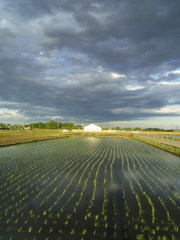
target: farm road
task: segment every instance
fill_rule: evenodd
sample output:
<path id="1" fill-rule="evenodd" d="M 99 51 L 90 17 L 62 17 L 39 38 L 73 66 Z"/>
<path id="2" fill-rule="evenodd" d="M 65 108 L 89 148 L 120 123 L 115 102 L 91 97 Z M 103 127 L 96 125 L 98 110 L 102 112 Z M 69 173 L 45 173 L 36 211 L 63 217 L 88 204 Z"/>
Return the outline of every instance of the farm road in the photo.
<path id="1" fill-rule="evenodd" d="M 180 141 L 170 140 L 163 138 L 154 137 L 148 136 L 144 136 L 141 135 L 137 137 L 141 137 L 141 138 L 149 140 L 158 142 L 166 145 L 178 148 L 180 148 Z"/>

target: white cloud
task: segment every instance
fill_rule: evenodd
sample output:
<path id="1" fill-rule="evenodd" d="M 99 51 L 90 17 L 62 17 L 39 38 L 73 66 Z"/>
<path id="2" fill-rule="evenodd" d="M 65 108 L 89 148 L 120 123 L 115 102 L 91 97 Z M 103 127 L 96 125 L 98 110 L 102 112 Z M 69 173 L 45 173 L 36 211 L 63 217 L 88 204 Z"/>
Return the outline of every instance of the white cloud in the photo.
<path id="1" fill-rule="evenodd" d="M 169 114 L 167 113 L 172 114 L 172 113 L 176 114 L 180 114 L 180 106 L 165 106 L 167 107 L 163 107 L 156 110 L 153 110 L 153 112 L 163 114 L 164 113 L 165 114 Z"/>
<path id="2" fill-rule="evenodd" d="M 180 82 L 173 82 L 175 81 L 171 82 L 163 81 L 158 83 L 161 85 L 165 85 L 174 86 L 178 86 L 179 85 L 180 87 Z"/>
<path id="3" fill-rule="evenodd" d="M 123 128 L 126 127 L 132 127 L 130 128 L 137 127 L 146 128 L 153 127 L 158 128 L 173 129 L 177 128 L 176 129 L 180 127 L 180 125 L 178 126 L 179 121 L 179 117 L 165 116 L 160 116 L 156 117 L 151 117 L 134 120 L 128 121 L 117 121 L 103 122 L 102 121 L 101 126 L 106 127 L 114 127 L 118 126 Z"/>
<path id="4" fill-rule="evenodd" d="M 180 70 L 176 70 L 171 73 L 177 74 L 180 74 Z"/>
<path id="5" fill-rule="evenodd" d="M 16 102 L 2 101 L 0 101 L 0 106 L 3 105 L 1 106 L 8 105 L 6 106 L 14 105 L 18 105 L 18 103 Z M 2 111 L 2 108 L 1 109 Z M 4 108 L 3 107 L 3 109 L 4 109 Z"/>
<path id="6" fill-rule="evenodd" d="M 26 117 L 21 113 L 20 112 L 18 109 L 14 110 L 7 109 L 5 108 L 1 108 L 0 111 L 0 119 L 5 120 L 6 118 L 6 120 L 10 119 L 8 120 L 17 119 L 15 120 L 22 119 L 20 120 L 29 119 Z"/>
<path id="7" fill-rule="evenodd" d="M 161 72 L 154 74 L 153 73 L 150 77 L 156 80 L 159 79 L 164 78 L 162 77 L 167 77 L 171 74 L 175 74 L 179 75 L 180 74 L 180 70 L 178 69 L 171 71 Z"/>
<path id="8" fill-rule="evenodd" d="M 51 117 L 53 120 L 62 119 L 64 118 L 61 116 L 53 116 Z"/>
<path id="9" fill-rule="evenodd" d="M 133 108 L 129 107 L 125 107 L 127 108 L 116 108 L 110 109 L 110 112 L 114 114 L 122 114 L 120 113 L 126 114 L 124 113 L 128 114 L 126 113 L 131 114 L 132 114 L 136 112 L 137 112 L 137 110 Z"/>
<path id="10" fill-rule="evenodd" d="M 115 73 L 111 73 L 112 78 L 114 79 L 126 77 L 126 75 L 122 74 Z"/>
<path id="11" fill-rule="evenodd" d="M 126 89 L 132 91 L 143 89 L 145 87 L 138 85 L 140 86 L 136 85 L 138 86 L 132 85 L 127 85 Z"/>
<path id="12" fill-rule="evenodd" d="M 166 114 L 180 114 L 180 106 L 176 105 L 172 106 L 170 105 L 166 105 L 168 106 L 157 109 L 138 109 L 129 107 L 127 108 L 116 108 L 110 109 L 110 112 L 114 114 L 126 114 L 143 113 L 149 113 Z"/>
<path id="13" fill-rule="evenodd" d="M 164 76 L 168 76 L 170 74 L 180 74 L 180 70 L 178 69 L 177 69 L 173 71 L 169 71 L 164 74 Z"/>
<path id="14" fill-rule="evenodd" d="M 1 19 L 0 22 L 0 28 L 3 28 L 1 29 L 5 28 L 9 28 L 10 26 L 9 22 L 5 19 Z"/>

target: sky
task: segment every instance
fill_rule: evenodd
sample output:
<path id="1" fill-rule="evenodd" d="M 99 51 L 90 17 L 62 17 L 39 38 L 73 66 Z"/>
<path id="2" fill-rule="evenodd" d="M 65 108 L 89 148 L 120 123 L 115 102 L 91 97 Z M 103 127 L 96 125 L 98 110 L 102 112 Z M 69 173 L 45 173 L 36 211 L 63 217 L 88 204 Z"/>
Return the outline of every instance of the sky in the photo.
<path id="1" fill-rule="evenodd" d="M 95 123 L 103 127 L 117 126 L 122 127 L 149 127 L 180 128 L 180 17 L 180 0 L 135 0 L 77 0 L 73 1 L 63 0 L 0 0 L 0 122 L 13 124 L 18 123 L 22 124 L 34 122 L 46 122 L 52 120 L 63 122 L 70 121 L 79 124 Z"/>

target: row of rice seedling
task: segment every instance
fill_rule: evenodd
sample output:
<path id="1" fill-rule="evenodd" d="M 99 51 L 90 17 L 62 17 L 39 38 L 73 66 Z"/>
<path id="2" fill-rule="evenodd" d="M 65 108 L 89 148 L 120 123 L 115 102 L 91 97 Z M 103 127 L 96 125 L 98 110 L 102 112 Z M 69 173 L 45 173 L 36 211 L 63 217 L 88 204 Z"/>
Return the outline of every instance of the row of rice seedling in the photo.
<path id="1" fill-rule="evenodd" d="M 67 206 L 67 204 L 74 196 L 78 187 L 78 186 L 81 182 L 82 176 L 83 176 L 82 174 L 85 170 L 90 164 L 90 160 L 95 152 L 96 152 L 93 148 L 89 153 L 90 156 L 89 157 L 83 156 L 81 160 L 78 156 L 78 161 L 79 165 L 77 169 L 70 167 L 71 170 L 67 173 L 65 177 L 67 177 L 67 179 L 73 170 L 73 174 L 69 182 L 66 186 L 66 187 L 63 192 L 59 195 L 56 201 L 54 201 L 54 205 L 57 205 L 60 200 L 64 197 L 67 197 L 65 196 L 68 190 L 72 185 L 73 187 L 73 191 L 69 198 L 68 198 L 65 203 Z M 52 205 L 49 210 L 50 211 L 52 210 L 54 206 Z M 62 212 L 64 208 L 62 205 L 60 211 Z M 63 182 L 65 179 L 64 177 Z M 73 160 L 75 160 L 74 158 Z M 74 184 L 75 183 L 77 184 Z"/>
<path id="2" fill-rule="evenodd" d="M 99 158 L 97 155 L 95 159 L 98 164 L 96 165 L 96 169 L 94 169 L 93 179 L 93 191 L 84 217 L 85 221 L 83 225 L 84 225 L 84 229 L 87 229 L 87 234 L 91 231 L 93 231 L 93 235 L 99 234 L 99 237 L 105 237 L 105 227 L 101 219 L 102 200 L 102 196 L 98 194 L 102 194 L 104 189 L 103 190 L 102 185 L 104 182 L 104 177 L 106 162 L 106 158 L 109 151 L 110 146 L 108 142 L 105 149 L 104 146 L 101 153 L 100 152 Z M 88 226 L 91 221 L 90 228 Z"/>
<path id="3" fill-rule="evenodd" d="M 20 179 L 20 180 L 25 182 L 27 178 L 29 181 L 29 175 L 30 177 L 33 172 L 33 174 L 38 173 L 43 177 L 43 174 L 42 174 L 44 170 L 49 169 L 49 166 L 47 166 L 52 164 L 51 159 L 53 162 L 54 163 L 56 159 L 53 155 L 53 159 L 50 155 L 50 158 L 46 157 L 43 162 L 43 166 L 41 163 L 41 158 L 38 158 L 40 157 L 35 155 L 35 151 L 34 153 L 30 152 L 30 156 L 26 156 L 26 153 L 24 153 L 23 149 L 20 149 L 20 153 L 21 151 L 24 156 L 24 160 L 25 158 L 28 166 L 19 168 L 21 172 L 16 172 L 16 174 L 10 182 L 11 183 L 8 189 L 6 186 L 7 193 L 8 191 L 9 193 L 10 189 L 14 189 L 16 182 L 16 181 Z M 9 164 L 13 169 L 16 168 L 16 164 L 18 160 L 18 155 L 14 162 L 13 160 L 12 166 Z M 5 185 L 7 185 L 9 183 L 8 178 L 6 178 L 6 182 Z M 32 158 L 33 159 L 35 158 L 35 162 L 32 162 Z M 29 166 L 28 161 L 31 161 L 31 163 Z M 23 156 L 20 156 L 20 160 L 23 157 Z M 59 161 L 59 159 L 57 156 L 57 160 Z M 37 156 L 35 157 L 34 157 L 34 155 Z M 67 154 L 66 157 L 67 159 Z M 43 149 L 42 150 L 43 152 Z"/>
<path id="4" fill-rule="evenodd" d="M 84 217 L 84 222 L 81 222 L 82 227 L 79 227 L 77 230 L 73 228 L 72 231 L 72 235 L 76 234 L 76 231 L 78 231 L 82 233 L 82 236 L 87 237 L 90 231 L 89 229 L 89 225 L 85 223 L 89 222 L 90 219 L 91 223 L 91 227 L 93 224 L 92 225 L 93 220 L 99 219 L 98 218 L 98 216 L 91 212 L 90 209 L 92 206 L 92 198 L 95 199 L 95 190 L 92 189 L 91 198 L 88 198 L 88 200 L 86 194 L 85 196 L 86 188 L 88 183 L 93 186 L 94 184 L 95 186 L 96 182 L 94 179 L 95 177 L 93 176 L 97 176 L 96 171 L 97 173 L 96 169 L 101 163 L 101 156 L 103 156 L 104 146 L 102 147 L 98 147 L 98 151 L 93 155 L 91 155 L 90 159 L 91 165 L 89 165 L 89 171 L 88 176 L 85 180 L 84 183 L 85 183 L 81 193 L 80 192 L 80 197 L 75 203 L 75 205 L 73 210 L 76 214 L 81 208 L 81 202 L 85 200 L 86 200 L 87 203 L 88 204 L 89 201 L 89 207 L 87 206 L 87 213 L 86 211 L 81 213 L 81 217 L 85 216 Z M 70 220 L 66 221 L 68 226 L 69 221 Z M 81 175 L 80 177 L 81 181 L 82 179 Z M 93 217 L 96 216 L 95 218 Z"/>
<path id="5" fill-rule="evenodd" d="M 63 192 L 61 192 L 61 197 L 58 192 L 58 198 L 62 198 L 62 194 L 63 195 L 65 194 L 67 190 L 67 186 L 66 182 L 69 181 L 69 180 L 71 176 L 74 177 L 78 170 L 79 172 L 79 167 L 82 167 L 81 161 L 85 160 L 84 159 L 84 154 L 77 156 L 73 156 L 72 159 L 67 162 L 66 161 L 67 166 L 68 167 L 63 170 L 65 171 L 59 171 L 59 173 L 64 177 L 58 180 L 58 184 L 55 185 L 55 188 L 53 188 L 54 193 L 59 191 L 58 190 L 64 183 L 64 185 L 66 188 L 63 187 Z M 51 190 L 50 192 L 49 190 L 49 195 L 51 195 L 47 198 L 49 198 L 53 195 Z M 59 200 L 57 199 L 53 201 L 54 203 Z M 51 204 L 50 210 L 53 206 Z M 71 179 L 71 184 L 72 182 L 72 177 Z M 52 185 L 52 182 L 49 184 Z M 72 173 L 73 175 L 70 174 Z M 59 168 L 58 170 L 60 170 Z M 52 181 L 54 181 L 53 179 Z M 87 152 L 86 153 L 87 155 Z M 53 183 L 54 185 L 54 182 Z M 70 184 L 69 185 L 70 187 Z"/>
<path id="6" fill-rule="evenodd" d="M 94 171 L 95 167 L 97 167 L 98 163 L 98 161 L 94 161 L 94 158 L 96 158 L 98 154 L 102 151 L 103 147 L 102 145 L 98 145 L 100 146 L 96 149 L 93 149 L 93 150 L 89 156 L 85 159 L 84 160 L 84 168 L 79 175 L 79 178 L 76 185 L 74 187 L 74 191 L 66 202 L 61 208 L 61 212 L 63 212 L 63 210 L 68 208 L 68 205 L 71 205 L 73 208 L 74 213 L 76 212 L 80 205 L 84 195 L 87 190 L 88 183 L 89 184 L 91 184 L 90 181 L 92 175 Z M 78 197 L 76 200 L 75 195 L 77 192 Z M 79 194 L 78 192 L 79 190 Z"/>
<path id="7" fill-rule="evenodd" d="M 178 211 L 179 207 L 175 201 L 176 201 L 176 197 L 171 191 L 171 187 L 173 184 L 175 190 L 176 188 L 176 182 L 177 176 L 172 180 L 171 174 L 170 176 L 167 168 L 164 172 L 162 168 L 159 170 L 155 163 L 150 162 L 148 159 L 147 163 L 146 160 L 145 156 L 141 155 L 140 159 L 136 159 L 141 169 L 141 173 L 145 176 L 143 180 L 144 180 L 153 193 L 154 194 L 157 196 L 159 192 L 162 192 L 177 209 Z M 162 180 L 163 178 L 164 180 L 163 176 L 159 177 L 157 176 L 162 174 L 164 173 L 164 174 L 169 177 L 166 177 L 166 181 Z M 155 185 L 158 190 L 158 191 L 155 192 L 153 188 L 153 185 Z M 174 201 L 173 198 L 169 195 L 174 195 L 175 199 Z M 152 168 L 153 170 L 153 171 L 151 170 Z M 170 179 L 171 181 L 168 180 Z"/>
<path id="8" fill-rule="evenodd" d="M 20 197 L 19 195 L 20 199 L 21 207 L 21 211 L 23 207 L 22 206 L 22 200 L 25 200 L 23 195 L 22 197 L 20 193 Z M 11 219 L 13 217 L 14 213 L 13 211 L 11 214 Z M 12 202 L 10 207 L 12 208 L 10 209 L 15 208 L 12 206 Z M 16 201 L 15 207 L 18 207 L 17 203 Z M 29 192 L 30 194 L 32 193 L 30 192 Z M 74 162 L 73 160 L 72 162 Z M 26 195 L 25 197 L 27 197 Z M 30 186 L 29 187 L 30 189 Z M 22 211 L 21 212 L 22 214 Z"/>
<path id="9" fill-rule="evenodd" d="M 42 192 L 38 191 L 39 186 L 38 181 L 41 181 L 43 177 L 44 178 L 49 174 L 50 176 L 51 172 L 50 174 L 51 167 L 53 169 L 54 166 L 53 165 L 57 164 L 57 161 L 54 161 L 57 159 L 49 159 L 49 157 L 46 165 L 45 163 L 42 167 L 42 172 L 38 171 L 38 174 L 35 167 L 34 172 L 33 171 L 28 174 L 25 175 L 27 176 L 21 176 L 20 182 L 19 180 L 18 182 L 18 186 L 16 182 L 10 186 L 10 188 L 11 189 L 6 188 L 6 193 L 9 189 L 9 193 L 11 194 L 17 193 L 12 197 L 19 199 L 19 194 L 20 196 L 22 201 L 23 197 L 23 196 L 26 192 L 30 192 L 30 190 L 35 188 L 35 189 L 38 193 L 39 194 Z M 10 195 L 8 194 L 4 194 L 4 199 L 5 197 L 8 199 L 10 198 Z M 67 166 L 68 164 L 65 158 L 64 164 L 65 163 Z M 15 190 L 11 192 L 12 186 Z M 8 204 L 8 200 L 7 200 L 6 199 L 5 204 Z M 52 162 L 50 161 L 53 160 Z M 32 168 L 34 168 L 33 166 Z M 17 185 L 17 189 L 16 187 Z M 47 187 L 47 184 L 46 185 Z M 22 206 L 21 207 L 22 209 Z"/>
<path id="10" fill-rule="evenodd" d="M 152 235 L 158 234 L 153 225 L 158 225 L 158 223 L 160 224 L 161 215 L 164 216 L 164 213 L 167 220 L 163 219 L 166 223 L 163 223 L 163 229 L 165 224 L 166 225 L 166 229 L 169 230 L 173 231 L 173 227 L 175 230 L 176 226 L 176 225 L 170 215 L 169 210 L 169 205 L 167 208 L 166 204 L 159 195 L 163 197 L 164 199 L 164 194 L 166 197 L 166 194 L 163 188 L 159 187 L 160 192 L 155 190 L 157 186 L 159 186 L 159 182 L 157 181 L 155 182 L 153 176 L 149 177 L 148 175 L 148 171 L 152 168 L 152 161 L 146 162 L 147 157 L 147 153 L 142 159 L 141 153 L 141 149 L 137 149 L 137 147 L 132 148 L 133 144 L 128 146 L 129 150 L 125 152 L 129 155 L 126 159 L 131 161 L 132 163 L 131 167 L 128 172 L 132 173 L 131 175 L 134 180 L 133 182 L 138 184 L 139 190 L 143 193 L 139 195 L 141 199 L 144 194 L 147 199 L 148 203 L 151 207 L 152 211 L 152 227 L 151 224 L 147 228 L 147 222 L 145 228 L 141 227 L 142 235 L 145 230 L 146 230 L 146 237 L 147 237 L 147 233 L 149 230 L 149 235 L 148 237 L 153 237 Z M 156 214 L 157 209 L 159 213 L 159 206 L 158 201 L 161 205 L 161 214 L 158 213 L 157 219 L 155 218 Z M 145 212 L 147 216 L 148 214 L 148 208 L 146 207 L 142 207 L 143 212 Z M 136 195 L 138 190 L 138 189 L 136 186 L 135 189 Z M 158 226 L 158 230 L 162 232 L 162 228 L 161 230 Z M 171 203 L 174 201 L 171 197 Z M 142 201 L 143 205 L 145 204 L 145 201 Z M 145 162 L 145 166 L 142 167 L 142 166 Z M 160 183 L 163 180 L 159 179 Z M 136 228 L 138 228 L 137 224 L 136 223 Z M 145 219 L 146 223 L 147 221 L 146 217 Z M 146 211 L 143 210 L 146 209 Z M 157 170 L 157 165 L 156 168 Z M 171 227 L 168 226 L 170 225 Z"/>
<path id="11" fill-rule="evenodd" d="M 1 170 L 2 174 L 0 178 L 2 196 L 0 204 L 0 239 L 45 239 L 71 239 L 78 240 L 105 239 L 119 240 L 138 239 L 178 239 L 179 221 L 178 217 L 179 205 L 179 187 L 178 182 L 180 170 L 178 158 L 170 154 L 167 155 L 162 151 L 135 140 L 119 138 L 70 138 L 66 139 L 60 139 L 1 149 L 0 156 Z"/>
<path id="12" fill-rule="evenodd" d="M 143 165 L 145 163 L 147 175 L 146 173 L 147 178 L 147 180 L 149 175 L 150 176 L 149 179 L 152 181 L 154 181 L 154 183 L 162 192 L 167 193 L 163 196 L 167 196 L 170 198 L 169 194 L 170 195 L 174 196 L 174 199 L 176 200 L 180 197 L 175 193 L 178 192 L 178 185 L 177 183 L 178 175 L 175 170 L 173 174 L 173 172 L 170 168 L 166 166 L 166 164 L 162 165 L 164 164 L 159 165 L 159 158 L 156 158 L 152 159 L 148 156 L 143 153 L 140 158 L 140 159 Z M 173 185 L 173 190 L 175 191 L 172 191 L 172 187 Z M 145 167 L 141 170 L 145 169 Z M 163 182 L 162 180 L 163 178 Z"/>

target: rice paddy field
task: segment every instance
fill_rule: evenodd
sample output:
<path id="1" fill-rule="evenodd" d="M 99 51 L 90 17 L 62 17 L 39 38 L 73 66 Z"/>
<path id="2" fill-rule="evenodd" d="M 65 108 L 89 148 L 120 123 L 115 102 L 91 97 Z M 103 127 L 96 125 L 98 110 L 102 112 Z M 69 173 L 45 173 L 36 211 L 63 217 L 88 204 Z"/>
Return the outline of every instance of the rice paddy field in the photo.
<path id="1" fill-rule="evenodd" d="M 133 139 L 121 138 L 70 137 L 0 148 L 0 240 L 103 240 L 180 240 L 180 158 L 167 152 Z"/>

